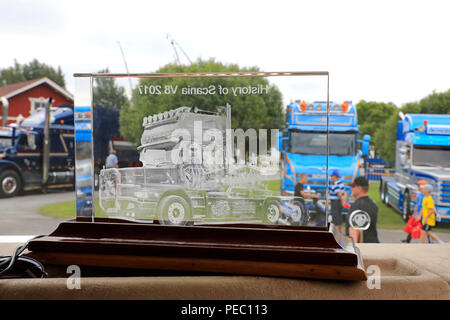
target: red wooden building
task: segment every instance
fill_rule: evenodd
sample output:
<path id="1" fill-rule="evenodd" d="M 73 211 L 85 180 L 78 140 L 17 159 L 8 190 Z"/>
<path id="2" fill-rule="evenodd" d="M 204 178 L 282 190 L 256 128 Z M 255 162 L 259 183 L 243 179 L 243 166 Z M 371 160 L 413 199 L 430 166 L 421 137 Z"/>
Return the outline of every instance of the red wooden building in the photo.
<path id="1" fill-rule="evenodd" d="M 52 106 L 58 106 L 64 104 L 69 104 L 73 105 L 74 99 L 72 94 L 50 79 L 46 77 L 27 81 L 8 85 L 0 87 L 0 126 L 2 125 L 4 115 L 2 114 L 7 112 L 8 124 L 14 123 L 21 120 L 22 118 L 26 118 L 38 108 L 43 107 L 45 102 L 51 97 L 53 100 Z"/>

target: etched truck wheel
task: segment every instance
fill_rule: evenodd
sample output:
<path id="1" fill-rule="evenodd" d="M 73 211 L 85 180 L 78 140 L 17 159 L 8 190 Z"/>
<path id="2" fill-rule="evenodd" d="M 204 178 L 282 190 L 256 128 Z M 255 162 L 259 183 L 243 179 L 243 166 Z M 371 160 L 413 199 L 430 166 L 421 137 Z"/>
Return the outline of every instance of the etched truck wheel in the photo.
<path id="1" fill-rule="evenodd" d="M 20 192 L 21 188 L 21 181 L 20 177 L 15 171 L 11 170 L 7 170 L 0 174 L 0 197 L 14 197 Z"/>
<path id="2" fill-rule="evenodd" d="M 296 217 L 294 221 L 296 225 L 301 226 L 302 226 L 306 225 L 309 221 L 309 213 L 307 208 L 306 205 L 305 205 L 299 201 L 294 201 L 294 203 L 293 204 L 295 209 L 298 213 L 298 217 L 296 214 Z"/>
<path id="3" fill-rule="evenodd" d="M 160 204 L 159 215 L 159 220 L 161 224 L 168 225 L 184 225 L 188 224 L 190 217 L 190 207 L 187 201 L 183 198 L 175 195 L 171 195 L 163 199 Z"/>
<path id="4" fill-rule="evenodd" d="M 275 224 L 278 220 L 280 216 L 280 212 L 279 203 L 278 201 L 273 200 L 268 202 L 265 208 L 264 215 L 264 221 L 268 223 Z"/>

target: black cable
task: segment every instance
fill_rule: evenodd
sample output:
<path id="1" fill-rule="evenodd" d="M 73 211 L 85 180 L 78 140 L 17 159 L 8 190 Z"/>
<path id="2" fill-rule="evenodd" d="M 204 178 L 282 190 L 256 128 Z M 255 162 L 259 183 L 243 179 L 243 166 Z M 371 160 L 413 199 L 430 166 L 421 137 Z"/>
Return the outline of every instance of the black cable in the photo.
<path id="1" fill-rule="evenodd" d="M 33 238 L 29 240 L 24 244 L 17 248 L 12 256 L 8 256 L 0 257 L 0 278 L 20 278 L 25 277 L 38 278 L 42 278 L 47 275 L 44 268 L 42 264 L 36 260 L 28 257 L 23 257 L 19 255 L 28 247 L 30 241 L 39 238 L 43 237 L 45 235 L 41 235 Z"/>

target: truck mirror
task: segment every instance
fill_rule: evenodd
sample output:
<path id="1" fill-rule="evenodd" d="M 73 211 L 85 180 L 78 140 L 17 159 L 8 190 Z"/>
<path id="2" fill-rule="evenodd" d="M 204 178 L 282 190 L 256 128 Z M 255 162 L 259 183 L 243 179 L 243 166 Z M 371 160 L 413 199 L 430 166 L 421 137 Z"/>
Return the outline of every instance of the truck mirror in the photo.
<path id="1" fill-rule="evenodd" d="M 361 148 L 362 156 L 364 156 L 368 155 L 369 151 L 369 142 L 367 141 L 363 141 L 361 144 Z"/>
<path id="2" fill-rule="evenodd" d="M 369 153 L 369 143 L 371 140 L 371 139 L 370 135 L 364 135 L 363 138 L 363 140 L 359 140 L 358 138 L 357 142 L 361 143 L 361 155 L 364 156 L 368 155 Z"/>
<path id="3" fill-rule="evenodd" d="M 349 223 L 352 228 L 356 230 L 367 230 L 370 226 L 371 221 L 370 216 L 367 212 L 360 210 L 355 210 L 350 214 L 349 219 Z"/>
<path id="4" fill-rule="evenodd" d="M 33 150 L 36 149 L 36 135 L 32 134 L 28 134 L 27 137 L 27 143 L 29 148 Z"/>

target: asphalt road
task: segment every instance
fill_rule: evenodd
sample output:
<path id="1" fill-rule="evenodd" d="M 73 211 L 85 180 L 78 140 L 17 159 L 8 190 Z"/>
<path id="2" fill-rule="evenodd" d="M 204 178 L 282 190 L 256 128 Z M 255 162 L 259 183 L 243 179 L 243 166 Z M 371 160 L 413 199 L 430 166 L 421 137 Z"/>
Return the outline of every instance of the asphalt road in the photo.
<path id="1" fill-rule="evenodd" d="M 65 192 L 55 192 L 46 194 L 38 193 L 22 195 L 14 198 L 4 199 L 0 199 L 0 236 L 13 235 L 25 235 L 30 236 L 34 235 L 47 234 L 51 233 L 57 227 L 60 222 L 66 220 L 47 217 L 37 213 L 37 209 L 44 205 L 57 202 L 75 200 L 75 195 L 73 191 Z M 407 236 L 402 230 L 378 230 L 380 242 L 387 243 L 398 243 Z M 450 243 L 450 233 L 437 233 L 441 240 Z M 413 239 L 412 243 L 418 243 L 419 239 Z"/>
<path id="2" fill-rule="evenodd" d="M 63 219 L 57 219 L 44 216 L 37 213 L 38 208 L 47 204 L 66 201 L 75 200 L 75 195 L 73 191 L 67 192 L 61 192 L 55 191 L 47 194 L 37 193 L 21 195 L 13 198 L 0 199 L 0 235 L 35 235 L 48 234 L 54 230 Z"/>

